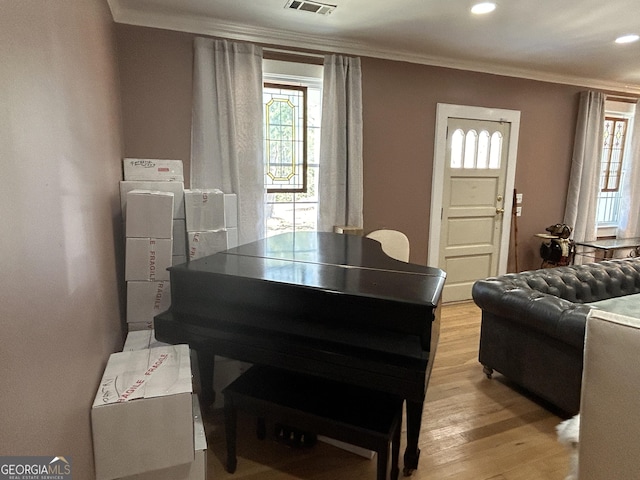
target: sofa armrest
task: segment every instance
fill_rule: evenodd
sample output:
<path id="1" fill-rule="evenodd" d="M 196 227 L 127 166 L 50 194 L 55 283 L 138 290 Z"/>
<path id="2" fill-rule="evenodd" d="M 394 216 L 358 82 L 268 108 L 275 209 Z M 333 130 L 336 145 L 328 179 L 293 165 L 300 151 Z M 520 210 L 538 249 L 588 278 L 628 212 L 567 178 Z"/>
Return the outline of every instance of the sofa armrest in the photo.
<path id="1" fill-rule="evenodd" d="M 476 281 L 471 292 L 475 302 L 482 310 L 520 324 L 544 334 L 561 340 L 578 348 L 583 349 L 586 317 L 591 309 L 588 305 L 577 304 L 550 294 L 543 293 L 499 278 L 488 278 L 490 279 Z"/>
<path id="2" fill-rule="evenodd" d="M 637 353 L 640 346 L 640 319 L 623 316 L 595 309 L 587 321 L 581 403 L 581 417 L 579 445 L 579 471 L 581 480 L 618 479 L 638 478 L 637 446 L 640 441 L 640 423 L 638 419 L 638 392 L 640 388 L 640 371 L 637 367 Z"/>

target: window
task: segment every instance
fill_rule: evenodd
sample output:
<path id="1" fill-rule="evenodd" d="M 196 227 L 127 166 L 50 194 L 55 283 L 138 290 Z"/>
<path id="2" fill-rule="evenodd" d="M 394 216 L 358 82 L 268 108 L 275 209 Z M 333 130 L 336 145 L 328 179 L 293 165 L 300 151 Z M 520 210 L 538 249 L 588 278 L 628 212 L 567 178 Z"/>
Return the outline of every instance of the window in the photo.
<path id="1" fill-rule="evenodd" d="M 501 153 L 503 141 L 502 135 L 499 131 L 491 134 L 487 131 L 483 130 L 479 133 L 472 129 L 465 133 L 462 129 L 456 129 L 452 136 L 451 149 L 451 168 L 478 169 L 500 169 L 500 165 Z"/>
<path id="2" fill-rule="evenodd" d="M 605 105 L 604 135 L 601 159 L 600 178 L 596 219 L 599 232 L 597 236 L 615 236 L 621 213 L 621 206 L 625 193 L 623 188 L 625 171 L 630 160 L 626 154 L 628 150 L 627 146 L 630 140 L 631 125 L 633 121 L 633 105 L 620 102 L 607 101 Z"/>
<path id="3" fill-rule="evenodd" d="M 292 86 L 281 84 L 265 83 L 263 90 L 264 117 L 265 186 L 268 193 L 307 193 L 307 86 Z"/>
<path id="4" fill-rule="evenodd" d="M 264 81 L 263 96 L 264 100 L 265 182 L 266 196 L 265 237 L 287 232 L 316 230 L 318 209 L 317 181 L 318 177 L 322 94 L 322 66 L 269 60 L 264 60 Z"/>

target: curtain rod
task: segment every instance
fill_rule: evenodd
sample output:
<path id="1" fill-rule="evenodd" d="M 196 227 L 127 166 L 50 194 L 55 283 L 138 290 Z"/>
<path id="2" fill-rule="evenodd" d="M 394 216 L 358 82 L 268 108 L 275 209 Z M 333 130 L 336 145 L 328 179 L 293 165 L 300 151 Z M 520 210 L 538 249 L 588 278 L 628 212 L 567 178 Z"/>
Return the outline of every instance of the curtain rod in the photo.
<path id="1" fill-rule="evenodd" d="M 268 47 L 263 47 L 263 51 L 271 53 L 275 53 L 288 55 L 304 57 L 308 57 L 320 59 L 324 59 L 324 55 L 312 53 L 301 51 L 296 51 L 280 49 Z"/>

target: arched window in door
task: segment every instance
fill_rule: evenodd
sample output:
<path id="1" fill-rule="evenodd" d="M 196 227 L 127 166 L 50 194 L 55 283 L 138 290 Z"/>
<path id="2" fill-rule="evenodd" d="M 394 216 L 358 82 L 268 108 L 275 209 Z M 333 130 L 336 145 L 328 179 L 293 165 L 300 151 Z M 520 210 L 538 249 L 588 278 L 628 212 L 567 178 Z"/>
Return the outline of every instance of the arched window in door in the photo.
<path id="1" fill-rule="evenodd" d="M 450 168 L 459 169 L 459 168 L 470 169 L 499 169 L 501 166 L 501 153 L 503 142 L 503 138 L 500 132 L 491 133 L 487 130 L 483 130 L 478 133 L 475 129 L 471 129 L 466 132 L 461 129 L 456 129 L 451 136 L 451 151 Z"/>

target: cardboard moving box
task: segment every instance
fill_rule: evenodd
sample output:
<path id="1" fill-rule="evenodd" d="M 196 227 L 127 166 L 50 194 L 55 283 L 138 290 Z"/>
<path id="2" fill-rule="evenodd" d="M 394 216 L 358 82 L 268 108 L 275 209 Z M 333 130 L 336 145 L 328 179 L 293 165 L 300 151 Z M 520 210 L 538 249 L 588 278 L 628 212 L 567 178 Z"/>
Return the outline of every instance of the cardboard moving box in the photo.
<path id="1" fill-rule="evenodd" d="M 184 219 L 174 219 L 173 224 L 173 256 L 186 255 L 187 249 L 187 239 L 186 224 Z"/>
<path id="2" fill-rule="evenodd" d="M 120 181 L 120 188 L 121 208 L 123 213 L 126 217 L 127 194 L 131 191 L 136 190 L 161 191 L 174 193 L 174 203 L 173 218 L 185 220 L 184 197 L 184 184 L 181 182 L 155 181 Z"/>
<path id="3" fill-rule="evenodd" d="M 188 232 L 189 259 L 193 260 L 220 252 L 238 246 L 238 237 L 237 228 L 222 229 L 210 231 L 196 232 Z"/>
<path id="4" fill-rule="evenodd" d="M 147 159 L 125 158 L 123 161 L 124 181 L 163 181 L 184 182 L 183 165 L 181 160 Z"/>
<path id="5" fill-rule="evenodd" d="M 194 461 L 194 438 L 191 361 L 188 345 L 174 345 L 141 350 L 115 353 L 110 356 L 91 411 L 96 480 L 112 480 L 149 471 L 162 469 Z"/>
<path id="6" fill-rule="evenodd" d="M 123 348 L 123 351 L 129 351 L 147 349 L 162 346 L 170 346 L 170 344 L 157 341 L 155 337 L 155 331 L 152 329 L 145 329 L 147 330 L 134 331 L 130 331 L 127 335 Z"/>
<path id="7" fill-rule="evenodd" d="M 226 194 L 217 189 L 188 189 L 184 191 L 186 226 L 188 232 L 215 230 L 237 227 L 237 198 L 235 194 Z"/>
<path id="8" fill-rule="evenodd" d="M 154 328 L 154 323 L 155 322 L 152 321 L 148 322 L 129 322 L 127 323 L 128 331 L 131 332 L 142 331 L 153 330 Z"/>
<path id="9" fill-rule="evenodd" d="M 168 192 L 145 190 L 133 190 L 127 193 L 126 216 L 126 237 L 161 238 L 172 238 L 173 232 L 173 212 L 174 196 L 172 192 Z"/>
<path id="10" fill-rule="evenodd" d="M 127 320 L 128 324 L 145 322 L 148 323 L 153 322 L 155 316 L 167 310 L 171 304 L 170 281 L 153 282 L 145 281 L 127 281 Z"/>
<path id="11" fill-rule="evenodd" d="M 207 463 L 206 458 L 207 442 L 202 417 L 198 400 L 198 396 L 194 394 L 192 397 L 193 401 L 194 443 L 194 461 L 187 464 L 183 464 L 161 470 L 156 470 L 135 475 L 123 478 L 120 480 L 207 480 Z"/>
<path id="12" fill-rule="evenodd" d="M 126 240 L 125 281 L 162 281 L 170 279 L 169 273 L 167 269 L 172 263 L 172 239 L 141 238 L 133 237 L 128 237 Z"/>

